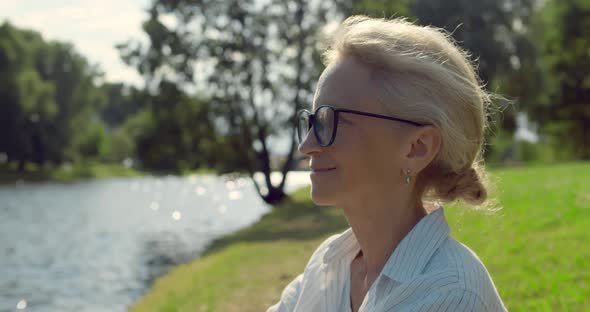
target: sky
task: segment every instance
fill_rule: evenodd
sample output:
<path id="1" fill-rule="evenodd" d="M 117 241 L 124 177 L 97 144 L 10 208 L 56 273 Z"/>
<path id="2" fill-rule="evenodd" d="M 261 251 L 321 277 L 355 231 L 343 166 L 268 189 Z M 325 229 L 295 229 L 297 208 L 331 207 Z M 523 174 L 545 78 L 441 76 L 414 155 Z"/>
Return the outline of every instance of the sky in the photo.
<path id="1" fill-rule="evenodd" d="M 32 29 L 40 32 L 45 40 L 55 40 L 69 42 L 73 44 L 78 52 L 84 56 L 90 63 L 99 64 L 101 69 L 105 72 L 106 80 L 114 82 L 122 81 L 136 85 L 141 85 L 141 79 L 135 70 L 123 63 L 115 46 L 130 39 L 145 40 L 141 27 L 141 22 L 146 18 L 145 9 L 149 4 L 149 0 L 50 0 L 0 0 L 0 24 L 7 20 L 14 25 L 20 28 Z"/>

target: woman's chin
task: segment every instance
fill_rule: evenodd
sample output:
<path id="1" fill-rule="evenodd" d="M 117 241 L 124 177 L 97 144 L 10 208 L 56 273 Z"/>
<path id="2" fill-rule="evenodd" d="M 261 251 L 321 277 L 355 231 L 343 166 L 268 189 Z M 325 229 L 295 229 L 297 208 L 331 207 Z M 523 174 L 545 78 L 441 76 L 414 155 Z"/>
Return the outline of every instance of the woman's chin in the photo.
<path id="1" fill-rule="evenodd" d="M 314 189 L 312 185 L 310 196 L 312 201 L 315 205 L 322 206 L 334 205 L 333 204 L 333 199 L 327 191 Z"/>

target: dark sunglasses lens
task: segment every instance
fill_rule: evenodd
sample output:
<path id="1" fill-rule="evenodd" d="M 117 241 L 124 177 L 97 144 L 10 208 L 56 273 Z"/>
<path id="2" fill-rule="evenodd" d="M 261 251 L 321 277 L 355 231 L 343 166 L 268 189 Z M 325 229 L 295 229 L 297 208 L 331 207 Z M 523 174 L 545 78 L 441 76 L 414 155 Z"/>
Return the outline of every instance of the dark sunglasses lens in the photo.
<path id="1" fill-rule="evenodd" d="M 324 146 L 328 144 L 332 136 L 334 124 L 334 111 L 329 107 L 323 107 L 316 111 L 315 118 L 315 133 L 317 137 L 319 144 Z"/>
<path id="2" fill-rule="evenodd" d="M 303 111 L 299 114 L 298 119 L 297 132 L 299 143 L 302 143 L 305 139 L 311 127 L 309 119 L 310 112 L 309 114 L 307 111 Z"/>

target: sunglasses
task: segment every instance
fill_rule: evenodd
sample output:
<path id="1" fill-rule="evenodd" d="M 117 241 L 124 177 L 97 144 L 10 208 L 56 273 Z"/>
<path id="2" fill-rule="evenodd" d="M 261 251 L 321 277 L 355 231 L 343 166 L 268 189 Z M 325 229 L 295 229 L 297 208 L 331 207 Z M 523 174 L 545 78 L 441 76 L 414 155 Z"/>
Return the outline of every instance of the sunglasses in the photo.
<path id="1" fill-rule="evenodd" d="M 300 145 L 305 140 L 312 127 L 317 140 L 320 146 L 327 147 L 331 145 L 334 141 L 336 136 L 339 116 L 340 113 L 347 113 L 382 119 L 397 121 L 419 126 L 425 126 L 425 124 L 399 118 L 382 115 L 359 111 L 346 109 L 336 108 L 327 105 L 323 105 L 316 108 L 315 112 L 313 113 L 307 110 L 302 110 L 298 112 L 297 119 L 297 136 Z"/>

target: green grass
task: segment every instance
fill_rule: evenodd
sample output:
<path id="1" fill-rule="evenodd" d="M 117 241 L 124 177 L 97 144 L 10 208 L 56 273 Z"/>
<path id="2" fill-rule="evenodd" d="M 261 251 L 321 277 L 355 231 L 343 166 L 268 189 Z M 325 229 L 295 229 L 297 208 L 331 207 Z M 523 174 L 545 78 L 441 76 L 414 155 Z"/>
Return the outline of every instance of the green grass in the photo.
<path id="1" fill-rule="evenodd" d="M 14 183 L 18 181 L 23 181 L 27 182 L 36 181 L 71 181 L 80 179 L 99 178 L 105 178 L 117 176 L 140 176 L 148 173 L 143 172 L 117 164 L 108 164 L 96 162 L 86 162 L 67 166 L 55 167 L 47 168 L 41 167 L 31 163 L 26 165 L 24 172 L 18 172 L 14 165 L 9 166 L 5 164 L 0 167 L 0 184 Z"/>
<path id="2" fill-rule="evenodd" d="M 148 175 L 155 175 L 178 174 L 182 175 L 201 174 L 217 174 L 215 170 L 205 169 L 186 170 L 178 173 L 173 172 L 143 171 L 125 167 L 119 164 L 105 163 L 90 161 L 79 163 L 68 166 L 45 168 L 32 163 L 26 164 L 24 172 L 17 172 L 15 163 L 8 165 L 0 165 L 0 184 L 6 184 L 15 183 L 18 181 L 32 182 L 30 181 L 72 181 L 82 179 L 95 179 L 115 177 L 126 177 Z"/>
<path id="3" fill-rule="evenodd" d="M 588 311 L 590 307 L 590 235 L 590 163 L 571 163 L 522 168 L 496 169 L 491 172 L 492 178 L 497 181 L 498 197 L 502 210 L 493 214 L 464 209 L 461 205 L 447 205 L 445 210 L 455 237 L 472 248 L 487 266 L 509 311 Z M 156 282 L 151 289 L 130 311 L 264 311 L 267 306 L 277 301 L 285 285 L 302 271 L 310 255 L 327 236 L 346 228 L 346 222 L 337 209 L 330 207 L 315 207 L 309 199 L 309 187 L 295 193 L 293 198 L 263 217 L 258 223 L 215 242 L 201 258 L 175 268 Z"/>

